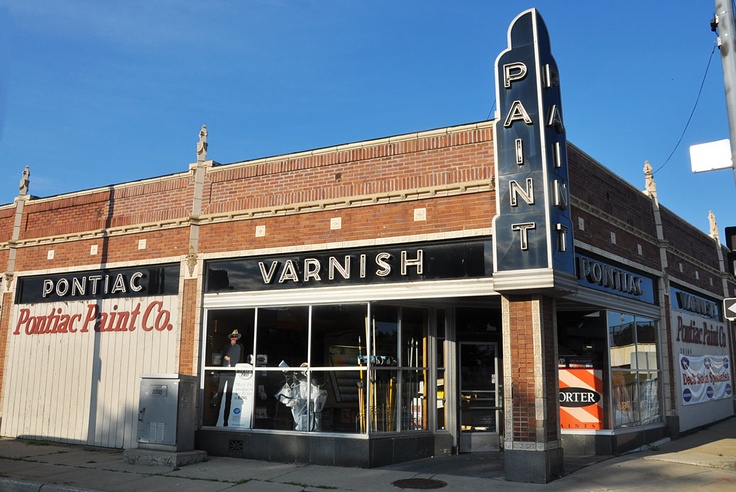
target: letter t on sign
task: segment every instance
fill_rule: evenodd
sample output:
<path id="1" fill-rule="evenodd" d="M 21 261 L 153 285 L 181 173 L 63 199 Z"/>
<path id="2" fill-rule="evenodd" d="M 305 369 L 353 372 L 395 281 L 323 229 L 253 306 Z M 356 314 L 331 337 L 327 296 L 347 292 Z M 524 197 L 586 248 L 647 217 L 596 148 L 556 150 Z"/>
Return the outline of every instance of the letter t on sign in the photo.
<path id="1" fill-rule="evenodd" d="M 511 229 L 514 231 L 520 231 L 520 249 L 524 251 L 529 250 L 528 239 L 528 230 L 532 230 L 536 228 L 536 225 L 534 222 L 522 223 L 512 224 Z"/>

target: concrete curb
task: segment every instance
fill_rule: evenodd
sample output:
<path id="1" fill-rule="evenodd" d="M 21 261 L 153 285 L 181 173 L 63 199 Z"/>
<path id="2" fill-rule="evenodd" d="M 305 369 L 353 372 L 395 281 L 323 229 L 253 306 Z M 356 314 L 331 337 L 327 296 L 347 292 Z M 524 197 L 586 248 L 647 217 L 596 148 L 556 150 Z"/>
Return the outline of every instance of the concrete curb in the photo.
<path id="1" fill-rule="evenodd" d="M 0 492 L 100 492 L 93 489 L 74 487 L 56 484 L 45 484 L 41 483 L 17 480 L 4 478 L 0 478 Z"/>

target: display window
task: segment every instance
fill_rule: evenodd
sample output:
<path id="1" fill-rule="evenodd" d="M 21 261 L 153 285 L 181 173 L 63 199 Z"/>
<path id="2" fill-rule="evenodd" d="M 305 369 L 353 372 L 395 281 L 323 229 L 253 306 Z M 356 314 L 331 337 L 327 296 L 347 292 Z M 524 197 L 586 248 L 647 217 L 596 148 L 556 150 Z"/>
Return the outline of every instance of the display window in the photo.
<path id="1" fill-rule="evenodd" d="M 661 422 L 661 402 L 659 356 L 659 341 L 657 335 L 657 326 L 654 320 L 621 312 L 596 310 L 589 312 L 558 312 L 560 404 L 560 415 L 561 427 L 568 430 L 597 430 L 623 428 Z"/>
<path id="2" fill-rule="evenodd" d="M 608 318 L 609 345 L 611 376 L 611 405 L 614 428 L 644 425 L 661 421 L 660 374 L 658 359 L 658 341 L 656 325 L 653 320 L 633 315 L 609 311 Z"/>
<path id="3" fill-rule="evenodd" d="M 205 405 L 202 418 L 204 426 L 237 429 L 269 429 L 285 431 L 326 432 L 345 434 L 412 431 L 428 429 L 428 401 L 425 390 L 429 387 L 429 363 L 428 309 L 376 304 L 352 304 L 273 307 L 246 309 L 212 309 L 207 311 L 203 353 L 202 383 Z M 438 412 L 444 405 L 444 392 L 437 391 Z M 443 372 L 438 371 L 437 380 L 443 380 Z"/>
<path id="4" fill-rule="evenodd" d="M 447 351 L 445 321 L 445 310 L 437 310 L 436 315 L 435 359 L 436 363 L 436 378 L 435 383 L 437 388 L 435 405 L 436 409 L 436 425 L 437 429 L 446 429 L 447 423 L 446 408 L 447 410 L 447 397 L 445 379 L 446 349 Z"/>

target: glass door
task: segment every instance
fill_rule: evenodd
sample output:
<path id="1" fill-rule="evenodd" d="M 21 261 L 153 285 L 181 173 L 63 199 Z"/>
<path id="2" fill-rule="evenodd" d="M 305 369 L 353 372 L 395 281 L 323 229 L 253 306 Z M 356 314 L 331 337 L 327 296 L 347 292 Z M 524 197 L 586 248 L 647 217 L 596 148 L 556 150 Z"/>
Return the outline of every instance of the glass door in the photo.
<path id="1" fill-rule="evenodd" d="M 497 361 L 497 347 L 496 343 L 461 342 L 459 346 L 460 354 L 460 422 L 461 426 L 460 445 L 460 452 L 467 452 L 490 451 L 499 449 L 499 412 L 501 408 L 498 392 Z"/>

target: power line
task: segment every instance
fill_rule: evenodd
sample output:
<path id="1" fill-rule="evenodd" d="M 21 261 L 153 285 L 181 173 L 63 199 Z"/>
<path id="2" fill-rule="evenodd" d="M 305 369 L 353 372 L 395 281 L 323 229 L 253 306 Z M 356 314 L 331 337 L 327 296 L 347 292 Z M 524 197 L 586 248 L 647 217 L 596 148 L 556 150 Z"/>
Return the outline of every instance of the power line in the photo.
<path id="1" fill-rule="evenodd" d="M 682 141 L 697 108 L 703 89 L 712 60 L 717 45 L 714 42 L 705 70 L 698 92 L 695 102 L 680 137 L 669 155 L 663 164 L 652 173 L 655 174 L 667 165 Z M 494 99 L 492 106 L 485 120 L 489 120 L 495 108 L 496 100 Z"/>
<path id="2" fill-rule="evenodd" d="M 701 83 L 694 105 L 685 126 L 679 139 L 671 152 L 663 164 L 652 173 L 655 174 L 667 165 L 682 141 L 691 121 L 697 107 L 707 76 L 712 59 L 714 53 L 717 45 L 714 43 Z"/>
<path id="3" fill-rule="evenodd" d="M 492 106 L 486 118 L 486 120 L 489 120 L 491 118 L 491 114 L 492 114 L 495 108 L 496 104 L 496 100 L 494 99 Z"/>

